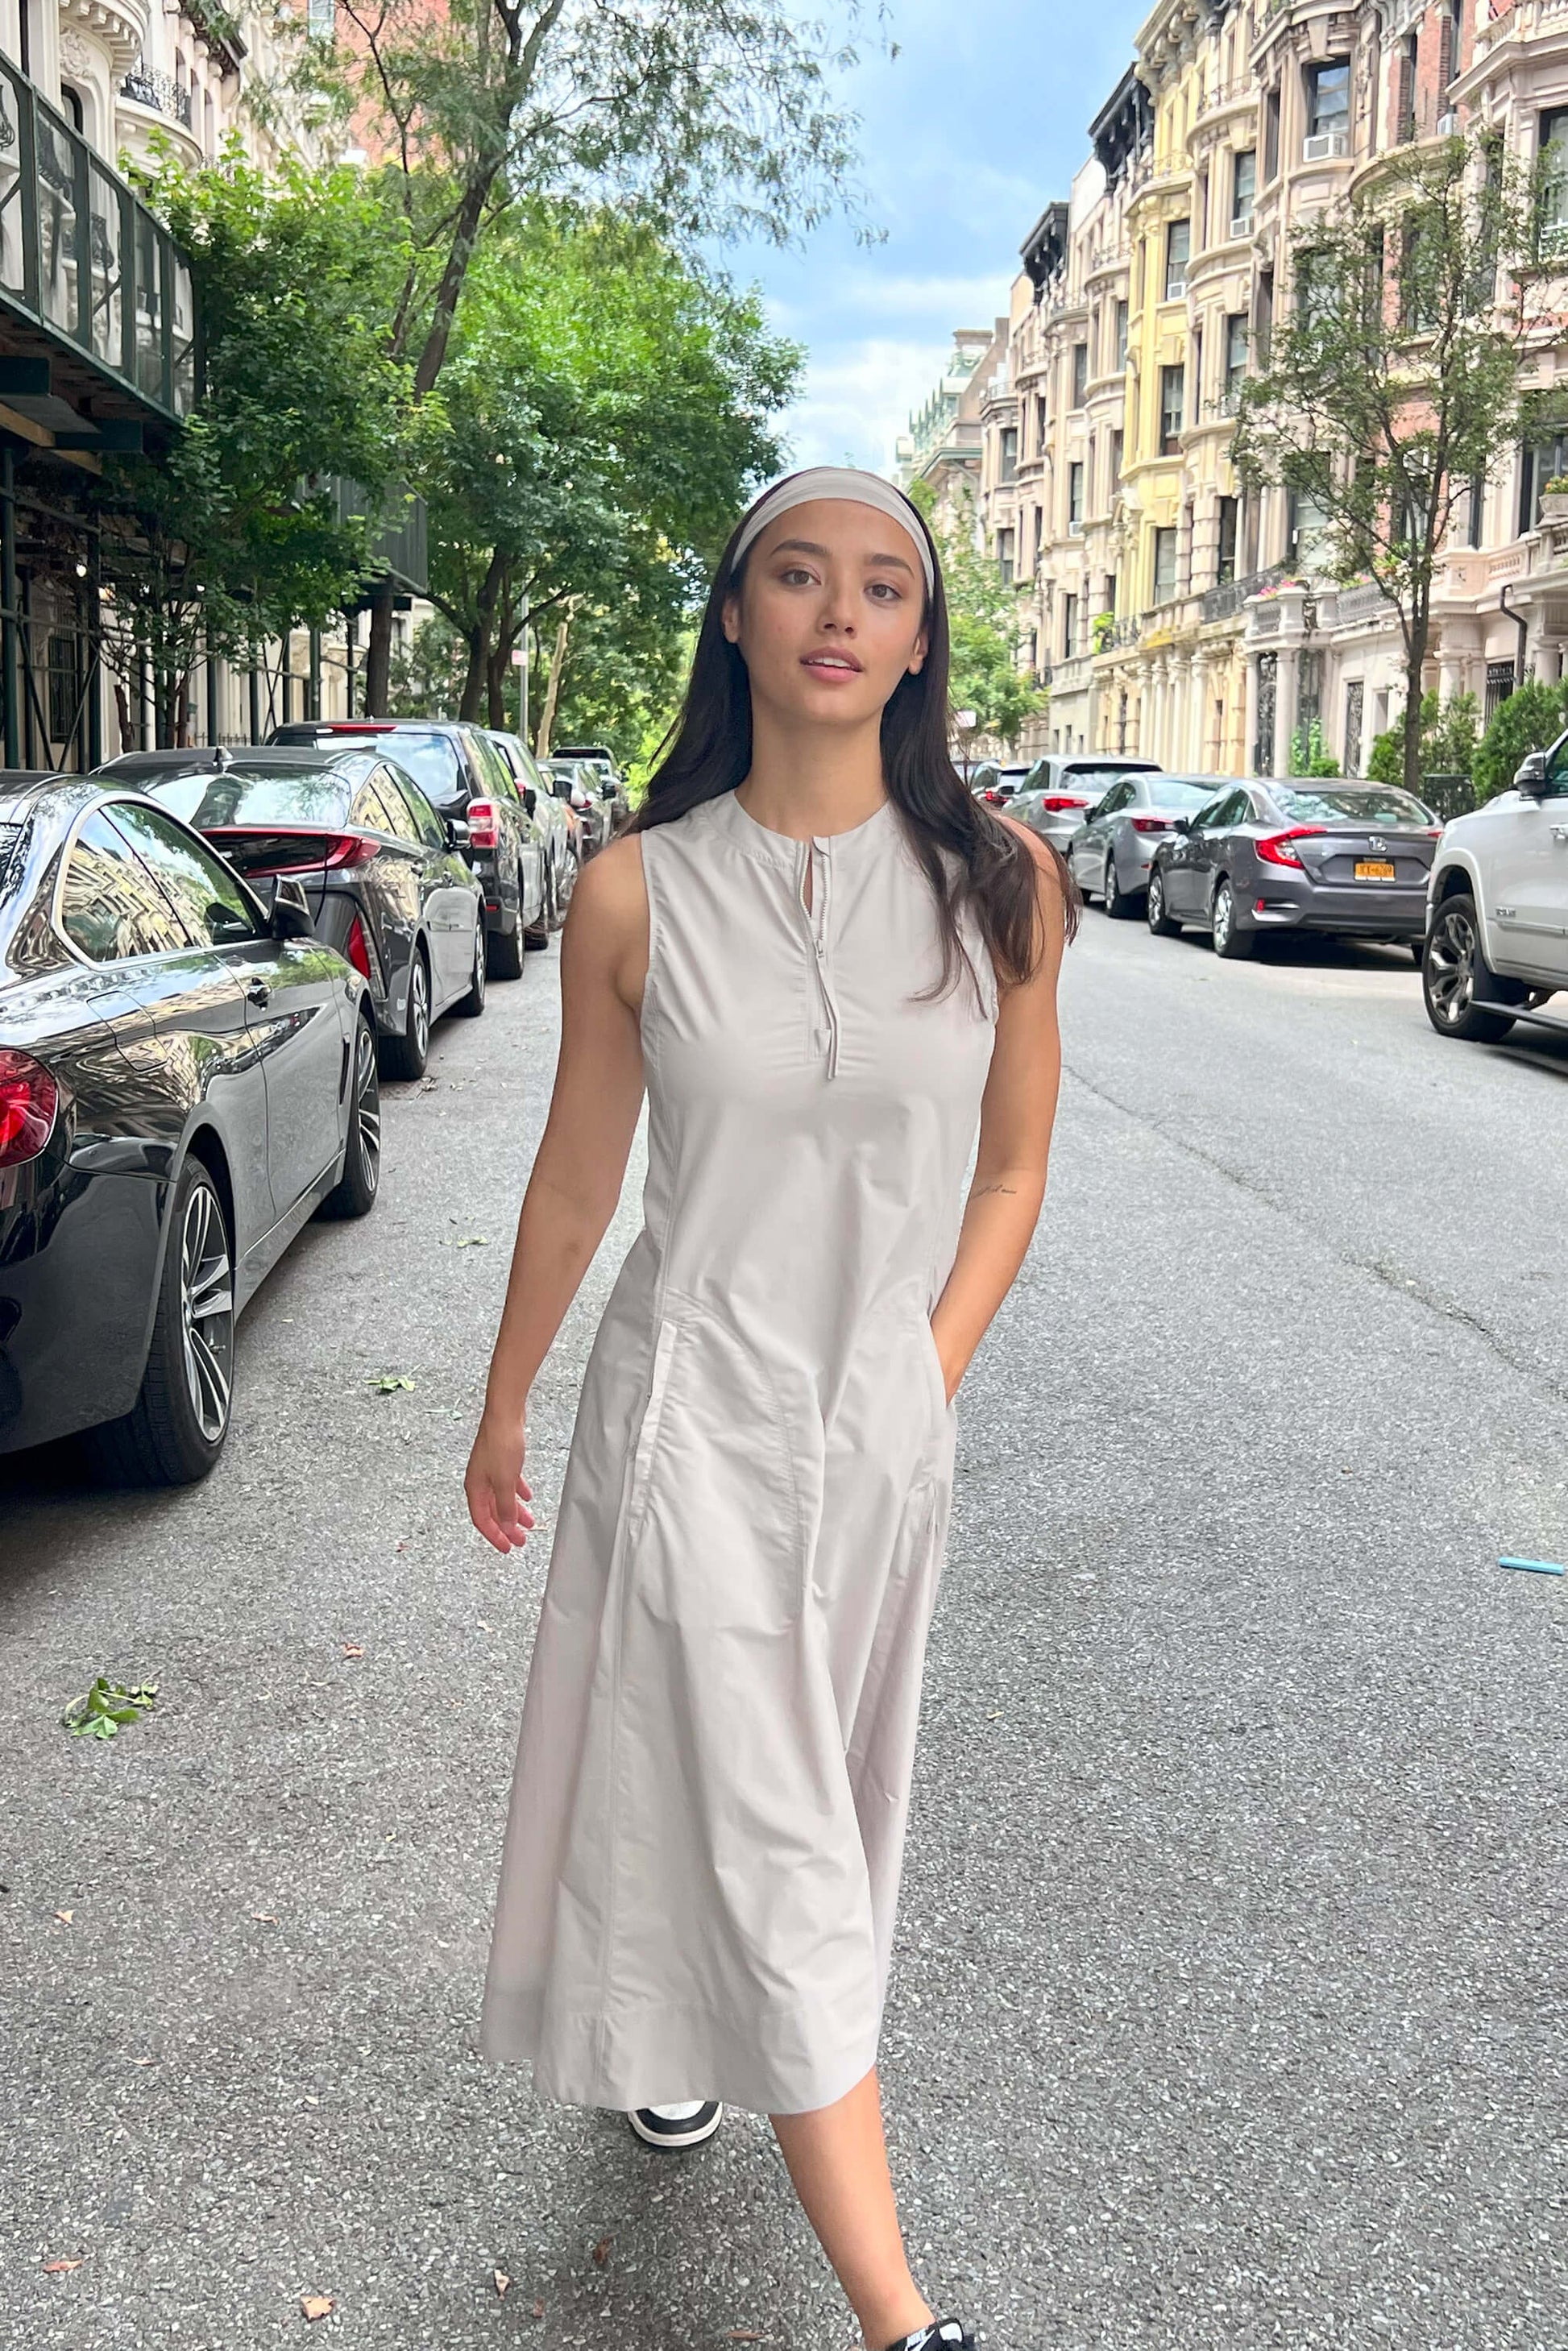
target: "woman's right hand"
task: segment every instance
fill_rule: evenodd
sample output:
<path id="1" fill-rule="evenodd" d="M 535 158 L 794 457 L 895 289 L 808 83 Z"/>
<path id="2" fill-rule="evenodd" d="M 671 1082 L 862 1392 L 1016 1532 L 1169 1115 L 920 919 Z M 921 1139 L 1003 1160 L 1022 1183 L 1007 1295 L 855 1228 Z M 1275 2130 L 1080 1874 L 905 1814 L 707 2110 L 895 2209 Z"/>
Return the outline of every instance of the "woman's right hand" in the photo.
<path id="1" fill-rule="evenodd" d="M 465 1484 L 470 1517 L 475 1527 L 503 1555 L 523 1545 L 535 1522 L 530 1508 L 531 1489 L 522 1474 L 526 1447 L 526 1422 L 520 1415 L 515 1422 L 502 1424 L 486 1412 L 481 1421 L 469 1459 Z"/>

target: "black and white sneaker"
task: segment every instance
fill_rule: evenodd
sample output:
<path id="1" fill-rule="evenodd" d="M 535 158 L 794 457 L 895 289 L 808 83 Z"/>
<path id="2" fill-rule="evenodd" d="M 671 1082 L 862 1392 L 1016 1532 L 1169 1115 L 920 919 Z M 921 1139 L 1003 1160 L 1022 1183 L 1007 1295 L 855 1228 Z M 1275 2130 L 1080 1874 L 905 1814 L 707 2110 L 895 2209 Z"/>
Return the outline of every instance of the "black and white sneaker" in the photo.
<path id="1" fill-rule="evenodd" d="M 686 2149 L 705 2143 L 717 2132 L 723 2117 L 723 2105 L 713 2101 L 693 2101 L 633 2110 L 627 2116 L 633 2133 L 648 2146 L 664 2149 Z"/>
<path id="2" fill-rule="evenodd" d="M 975 2351 L 975 2339 L 971 2332 L 957 2320 L 945 2319 L 933 2321 L 888 2347 L 888 2351 Z"/>

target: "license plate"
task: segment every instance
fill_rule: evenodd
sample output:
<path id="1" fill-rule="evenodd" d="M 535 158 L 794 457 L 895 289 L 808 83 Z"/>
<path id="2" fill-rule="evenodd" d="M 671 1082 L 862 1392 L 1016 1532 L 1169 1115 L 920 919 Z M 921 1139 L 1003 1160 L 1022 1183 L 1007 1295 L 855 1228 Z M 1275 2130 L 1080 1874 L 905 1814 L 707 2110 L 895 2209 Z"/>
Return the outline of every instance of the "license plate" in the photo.
<path id="1" fill-rule="evenodd" d="M 1355 880 L 1359 882 L 1393 882 L 1396 878 L 1396 866 L 1392 861 L 1368 859 L 1356 861 L 1354 867 Z"/>

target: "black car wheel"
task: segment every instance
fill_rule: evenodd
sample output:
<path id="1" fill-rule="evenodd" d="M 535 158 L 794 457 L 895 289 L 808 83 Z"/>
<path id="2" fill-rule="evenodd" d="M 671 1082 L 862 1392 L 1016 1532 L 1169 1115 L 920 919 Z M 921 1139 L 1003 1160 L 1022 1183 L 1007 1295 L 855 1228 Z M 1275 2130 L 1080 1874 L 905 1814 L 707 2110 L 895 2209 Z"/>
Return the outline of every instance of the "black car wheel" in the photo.
<path id="1" fill-rule="evenodd" d="M 375 1039 L 371 1021 L 361 1016 L 357 1023 L 354 1050 L 353 1095 L 342 1176 L 320 1205 L 319 1216 L 332 1220 L 362 1217 L 373 1206 L 379 1187 L 382 1140 L 379 1065 Z"/>
<path id="2" fill-rule="evenodd" d="M 232 1247 L 224 1205 L 212 1175 L 199 1159 L 187 1158 L 174 1188 L 148 1360 L 137 1402 L 128 1415 L 95 1432 L 95 1443 L 106 1471 L 124 1482 L 147 1486 L 193 1483 L 208 1475 L 223 1448 L 231 1416 L 235 1314 Z"/>
<path id="3" fill-rule="evenodd" d="M 511 931 L 507 932 L 498 927 L 486 930 L 486 966 L 488 977 L 500 981 L 515 980 L 521 977 L 523 967 L 523 947 L 520 910 Z"/>
<path id="4" fill-rule="evenodd" d="M 429 974 L 423 946 L 416 946 L 411 962 L 404 1029 L 402 1034 L 382 1040 L 382 1063 L 386 1075 L 413 1081 L 423 1074 L 428 1058 L 431 1019 L 431 993 Z"/>
<path id="5" fill-rule="evenodd" d="M 1516 1025 L 1511 1017 L 1478 1008 L 1473 1000 L 1478 989 L 1493 1001 L 1511 998 L 1518 983 L 1508 983 L 1490 972 L 1482 955 L 1475 903 L 1468 893 L 1457 893 L 1442 902 L 1425 944 L 1422 970 L 1424 1000 L 1430 1023 L 1442 1035 L 1468 1041 L 1498 1042 Z"/>
<path id="6" fill-rule="evenodd" d="M 1148 928 L 1155 936 L 1167 937 L 1178 935 L 1181 925 L 1166 913 L 1165 880 L 1162 873 L 1156 866 L 1152 872 L 1148 887 L 1145 911 Z"/>
<path id="7" fill-rule="evenodd" d="M 1212 943 L 1215 953 L 1223 959 L 1243 959 L 1253 955 L 1255 934 L 1241 927 L 1238 920 L 1234 894 L 1229 879 L 1222 877 L 1216 888 L 1212 910 Z"/>
<path id="8" fill-rule="evenodd" d="M 469 989 L 456 1002 L 453 1009 L 465 1017 L 478 1018 L 485 1009 L 486 988 L 487 957 L 483 906 L 477 912 L 472 973 Z"/>
<path id="9" fill-rule="evenodd" d="M 1103 893 L 1105 912 L 1111 919 L 1124 920 L 1132 918 L 1138 912 L 1136 896 L 1121 891 L 1116 870 L 1113 852 L 1106 857 L 1103 883 Z"/>

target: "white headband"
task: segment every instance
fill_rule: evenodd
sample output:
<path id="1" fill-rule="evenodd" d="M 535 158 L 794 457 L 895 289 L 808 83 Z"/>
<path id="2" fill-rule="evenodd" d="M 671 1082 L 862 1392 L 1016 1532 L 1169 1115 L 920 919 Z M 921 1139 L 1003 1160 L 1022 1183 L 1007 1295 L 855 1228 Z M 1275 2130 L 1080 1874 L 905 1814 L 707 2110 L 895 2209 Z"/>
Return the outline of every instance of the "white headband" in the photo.
<path id="1" fill-rule="evenodd" d="M 744 524 L 735 547 L 731 562 L 737 564 L 763 530 L 781 514 L 802 504 L 819 499 L 849 501 L 871 507 L 892 518 L 913 540 L 920 558 L 928 595 L 935 593 L 935 568 L 927 538 L 913 502 L 883 476 L 855 468 L 818 466 L 788 476 L 763 495 Z"/>

